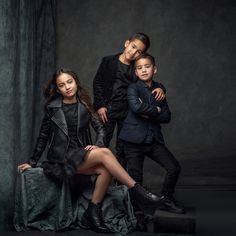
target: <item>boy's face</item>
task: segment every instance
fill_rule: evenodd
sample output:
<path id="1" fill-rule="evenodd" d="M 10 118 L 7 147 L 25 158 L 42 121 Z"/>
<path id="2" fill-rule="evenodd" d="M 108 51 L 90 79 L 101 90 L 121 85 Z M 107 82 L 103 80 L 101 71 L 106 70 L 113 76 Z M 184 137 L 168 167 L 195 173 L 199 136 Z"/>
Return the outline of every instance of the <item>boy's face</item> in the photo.
<path id="1" fill-rule="evenodd" d="M 142 58 L 137 61 L 136 60 L 135 68 L 135 72 L 138 78 L 143 81 L 147 82 L 152 80 L 153 76 L 157 71 L 157 67 L 153 65 L 150 59 L 148 58 Z"/>
<path id="2" fill-rule="evenodd" d="M 126 40 L 125 44 L 125 48 L 123 53 L 125 57 L 126 60 L 130 62 L 134 60 L 145 51 L 146 46 L 145 45 L 143 42 L 137 39 L 131 40 L 133 41 Z"/>

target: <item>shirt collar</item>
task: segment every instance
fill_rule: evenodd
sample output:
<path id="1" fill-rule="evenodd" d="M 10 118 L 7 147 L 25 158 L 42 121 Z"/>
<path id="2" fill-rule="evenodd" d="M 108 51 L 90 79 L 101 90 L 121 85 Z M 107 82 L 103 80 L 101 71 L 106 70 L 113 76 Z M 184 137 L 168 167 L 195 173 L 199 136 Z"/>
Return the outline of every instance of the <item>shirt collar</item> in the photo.
<path id="1" fill-rule="evenodd" d="M 152 83 L 150 87 L 144 82 L 146 81 L 139 80 L 144 86 L 144 87 L 148 89 L 152 89 L 154 85 L 153 80 Z"/>

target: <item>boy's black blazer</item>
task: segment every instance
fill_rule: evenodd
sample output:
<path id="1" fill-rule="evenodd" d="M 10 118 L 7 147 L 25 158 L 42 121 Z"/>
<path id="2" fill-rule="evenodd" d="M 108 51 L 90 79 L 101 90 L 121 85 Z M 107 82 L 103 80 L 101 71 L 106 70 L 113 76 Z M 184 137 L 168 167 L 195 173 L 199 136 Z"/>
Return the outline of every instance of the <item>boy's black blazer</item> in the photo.
<path id="1" fill-rule="evenodd" d="M 98 69 L 93 82 L 94 107 L 96 111 L 97 110 L 102 107 L 107 107 L 112 95 L 113 86 L 116 78 L 117 69 L 120 53 L 118 54 L 104 57 Z M 131 65 L 128 76 L 130 76 L 130 80 L 132 81 L 136 81 L 136 78 L 134 73 L 133 64 L 131 64 Z"/>
<path id="2" fill-rule="evenodd" d="M 154 95 L 146 87 L 145 83 L 139 79 L 136 83 L 131 84 L 128 88 L 128 95 L 129 109 L 128 114 L 124 122 L 120 133 L 119 138 L 126 141 L 134 143 L 142 143 L 145 139 L 148 131 L 151 126 L 151 128 L 156 141 L 164 145 L 164 139 L 161 130 L 160 123 L 168 123 L 171 118 L 171 113 L 168 106 L 166 99 L 162 101 L 156 101 Z M 160 87 L 160 83 L 153 81 L 153 85 L 152 89 Z M 157 106 L 161 107 L 161 113 L 158 113 Z"/>

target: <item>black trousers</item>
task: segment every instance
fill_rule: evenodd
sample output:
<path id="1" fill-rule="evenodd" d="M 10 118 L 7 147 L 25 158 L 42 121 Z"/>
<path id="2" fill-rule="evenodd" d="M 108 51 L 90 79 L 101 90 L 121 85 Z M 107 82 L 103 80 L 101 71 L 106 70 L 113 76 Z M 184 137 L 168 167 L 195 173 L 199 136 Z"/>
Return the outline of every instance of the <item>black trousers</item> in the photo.
<path id="1" fill-rule="evenodd" d="M 127 114 L 128 110 L 127 112 L 128 107 L 125 105 L 121 103 L 110 106 L 108 106 L 108 112 L 107 114 L 108 118 L 108 122 L 105 123 L 106 134 L 105 143 L 106 147 L 109 147 L 111 139 L 112 139 L 114 132 L 114 131 L 117 126 L 116 139 L 116 156 L 121 165 L 126 169 L 126 160 L 124 156 L 124 146 L 123 141 L 118 138 L 120 132 L 123 125 L 124 119 L 126 118 Z"/>
<path id="2" fill-rule="evenodd" d="M 172 153 L 168 150 L 166 146 L 161 144 L 156 143 L 150 144 L 137 144 L 123 141 L 125 157 L 127 162 L 127 170 L 131 177 L 137 182 L 142 184 L 143 180 L 143 165 L 145 156 L 149 157 L 154 161 L 162 166 L 166 171 L 164 182 L 160 193 L 163 195 L 171 196 L 174 194 L 176 182 L 177 182 L 181 169 L 180 165 Z"/>

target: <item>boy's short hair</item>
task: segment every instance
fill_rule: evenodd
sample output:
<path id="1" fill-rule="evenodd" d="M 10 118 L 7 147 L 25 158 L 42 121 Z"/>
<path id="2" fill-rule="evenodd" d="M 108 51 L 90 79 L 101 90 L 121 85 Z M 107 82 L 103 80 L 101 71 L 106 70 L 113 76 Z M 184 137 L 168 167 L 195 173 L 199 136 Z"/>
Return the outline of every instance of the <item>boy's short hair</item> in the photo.
<path id="1" fill-rule="evenodd" d="M 145 48 L 144 52 L 148 50 L 150 46 L 150 40 L 148 36 L 144 33 L 139 32 L 134 34 L 129 38 L 129 41 L 132 41 L 136 39 L 140 40 L 145 46 Z"/>
<path id="2" fill-rule="evenodd" d="M 149 59 L 150 60 L 152 65 L 155 66 L 156 66 L 155 58 L 151 55 L 147 53 L 144 53 L 140 55 L 135 59 L 134 64 L 136 68 L 136 64 L 138 60 L 143 59 Z"/>

